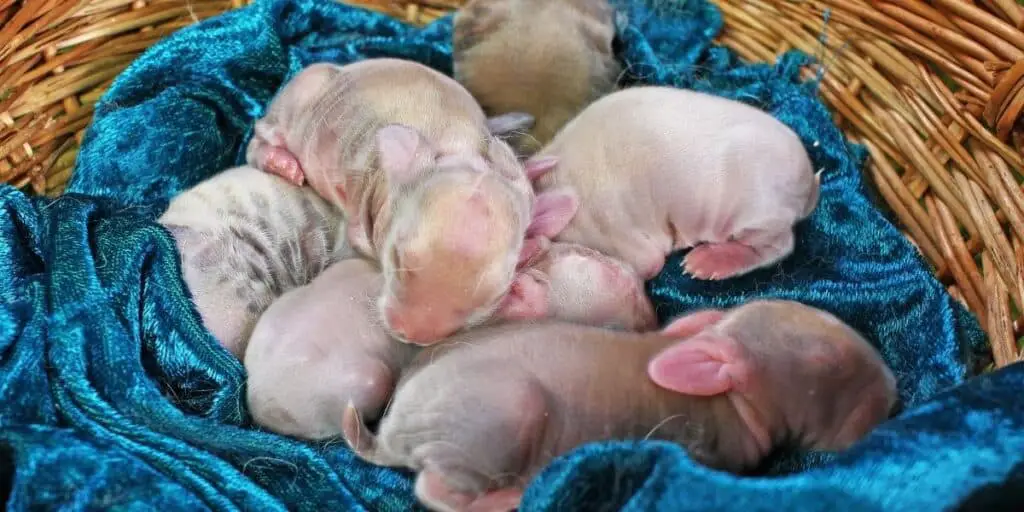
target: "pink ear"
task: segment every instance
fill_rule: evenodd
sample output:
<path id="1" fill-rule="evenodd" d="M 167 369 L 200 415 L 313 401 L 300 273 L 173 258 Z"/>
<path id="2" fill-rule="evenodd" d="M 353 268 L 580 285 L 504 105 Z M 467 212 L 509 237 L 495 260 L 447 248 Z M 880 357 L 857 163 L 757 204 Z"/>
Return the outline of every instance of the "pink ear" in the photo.
<path id="1" fill-rule="evenodd" d="M 661 330 L 661 333 L 666 336 L 678 339 L 687 338 L 716 323 L 725 315 L 724 311 L 718 310 L 704 310 L 688 314 L 678 318 L 671 322 Z"/>
<path id="2" fill-rule="evenodd" d="M 422 152 L 429 150 L 425 141 L 415 129 L 406 125 L 390 124 L 377 131 L 376 138 L 380 168 L 394 185 L 410 182 L 415 175 L 417 157 L 422 156 Z"/>
<path id="3" fill-rule="evenodd" d="M 553 238 L 563 230 L 570 222 L 579 208 L 579 200 L 576 194 L 567 187 L 542 193 L 536 196 L 532 221 L 527 230 L 527 237 L 542 236 L 549 238 Z"/>
<path id="4" fill-rule="evenodd" d="M 747 379 L 749 368 L 746 362 L 739 354 L 738 348 L 733 339 L 709 333 L 703 333 L 673 345 L 659 353 L 648 364 L 648 375 L 658 386 L 683 394 L 698 396 L 710 396 L 727 393 L 743 386 Z"/>
<path id="5" fill-rule="evenodd" d="M 548 296 L 548 284 L 541 279 L 536 273 L 528 271 L 517 274 L 508 293 L 500 305 L 496 314 L 500 318 L 507 320 L 527 320 L 544 318 L 548 316 L 549 301 Z"/>
<path id="6" fill-rule="evenodd" d="M 545 237 L 532 237 L 524 240 L 524 244 L 519 255 L 516 269 L 528 266 L 539 256 L 545 252 L 550 248 L 550 240 Z"/>
<path id="7" fill-rule="evenodd" d="M 526 171 L 527 177 L 530 181 L 535 180 L 553 170 L 558 165 L 558 158 L 554 156 L 545 156 L 531 159 L 526 162 L 524 166 Z"/>

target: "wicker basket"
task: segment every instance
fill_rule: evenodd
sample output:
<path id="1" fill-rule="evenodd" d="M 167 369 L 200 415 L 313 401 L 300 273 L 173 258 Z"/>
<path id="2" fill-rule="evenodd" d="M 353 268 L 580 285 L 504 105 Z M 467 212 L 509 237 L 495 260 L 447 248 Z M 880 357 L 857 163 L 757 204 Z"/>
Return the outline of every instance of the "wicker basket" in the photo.
<path id="1" fill-rule="evenodd" d="M 793 47 L 820 58 L 826 69 L 820 92 L 841 127 L 854 140 L 865 144 L 871 155 L 866 171 L 910 238 L 933 265 L 937 276 L 980 320 L 991 339 L 994 364 L 999 368 L 1020 359 L 1024 301 L 1024 192 L 1021 188 L 1024 134 L 1017 122 L 1024 107 L 1024 10 L 1013 0 L 895 0 L 870 2 L 866 0 L 717 0 L 727 24 L 719 40 L 749 61 L 769 61 Z M 0 0 L 0 173 L 0 180 L 38 194 L 59 195 L 71 172 L 83 132 L 91 118 L 94 103 L 117 74 L 145 48 L 177 29 L 249 2 L 239 0 Z M 418 3 L 386 0 L 357 0 L 353 2 L 421 25 L 460 6 L 465 0 L 422 0 Z"/>

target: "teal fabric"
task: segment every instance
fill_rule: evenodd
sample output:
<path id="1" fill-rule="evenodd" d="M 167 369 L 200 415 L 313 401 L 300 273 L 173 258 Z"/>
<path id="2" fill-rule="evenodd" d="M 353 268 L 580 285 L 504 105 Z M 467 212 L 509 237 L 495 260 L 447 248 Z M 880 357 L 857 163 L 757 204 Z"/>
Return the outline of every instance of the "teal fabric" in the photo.
<path id="1" fill-rule="evenodd" d="M 99 104 L 66 196 L 56 200 L 29 197 L 8 186 L 0 187 L 0 272 L 0 350 L 0 493 L 10 510 L 409 510 L 413 503 L 409 474 L 363 465 L 338 443 L 307 444 L 253 428 L 244 403 L 245 370 L 204 330 L 183 286 L 172 239 L 154 222 L 171 196 L 241 160 L 253 124 L 280 85 L 311 61 L 345 62 L 380 56 L 409 58 L 450 73 L 450 18 L 420 30 L 366 11 L 326 1 L 284 0 L 259 2 L 183 30 L 148 51 L 117 79 Z M 799 227 L 797 252 L 780 266 L 722 283 L 697 283 L 680 275 L 677 255 L 648 287 L 663 320 L 698 307 L 731 305 L 753 297 L 786 297 L 830 310 L 864 333 L 880 350 L 897 375 L 904 411 L 850 450 L 837 454 L 781 452 L 753 475 L 737 476 L 710 471 L 694 464 L 680 447 L 657 442 L 592 443 L 558 459 L 530 485 L 522 510 L 739 510 L 945 510 L 961 504 L 972 510 L 1001 510 L 1024 504 L 1024 400 L 1024 365 L 964 382 L 986 341 L 975 320 L 949 297 L 901 235 L 870 202 L 860 170 L 865 152 L 845 142 L 810 85 L 796 81 L 802 55 L 789 54 L 776 65 L 742 66 L 731 53 L 710 43 L 721 27 L 720 13 L 704 1 L 621 0 L 618 49 L 634 81 L 696 88 L 761 106 L 794 129 L 803 139 L 823 177 L 822 201 L 816 213 Z"/>

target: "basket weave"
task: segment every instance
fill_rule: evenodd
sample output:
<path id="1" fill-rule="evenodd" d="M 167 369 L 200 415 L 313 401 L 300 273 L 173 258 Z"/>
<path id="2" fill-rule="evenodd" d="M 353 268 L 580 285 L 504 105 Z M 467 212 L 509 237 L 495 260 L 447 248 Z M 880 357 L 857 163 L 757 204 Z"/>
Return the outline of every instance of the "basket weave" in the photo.
<path id="1" fill-rule="evenodd" d="M 1019 123 L 1024 104 L 1024 9 L 1013 0 L 895 0 L 870 2 L 865 0 L 715 0 L 727 22 L 719 40 L 748 61 L 772 61 L 781 53 L 794 48 L 818 57 L 825 70 L 820 92 L 847 136 L 869 148 L 868 176 L 949 291 L 975 313 L 990 336 L 994 366 L 1001 367 L 1020 359 L 1024 301 L 1024 192 L 1021 188 L 1024 134 Z M 37 194 L 59 195 L 69 177 L 83 133 L 92 116 L 94 103 L 112 81 L 140 52 L 172 31 L 249 2 L 241 0 L 0 0 L 0 180 Z M 386 0 L 355 0 L 351 2 L 421 25 L 458 8 L 465 0 L 421 0 L 417 3 Z M 806 77 L 813 77 L 819 69 L 807 68 Z"/>

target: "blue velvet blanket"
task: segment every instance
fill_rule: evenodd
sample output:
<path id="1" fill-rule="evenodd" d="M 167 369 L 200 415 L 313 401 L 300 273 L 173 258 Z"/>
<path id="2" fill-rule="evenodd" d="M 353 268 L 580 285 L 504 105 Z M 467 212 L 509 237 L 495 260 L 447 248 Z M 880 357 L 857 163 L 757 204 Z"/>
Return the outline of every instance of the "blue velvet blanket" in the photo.
<path id="1" fill-rule="evenodd" d="M 366 11 L 324 0 L 262 1 L 183 30 L 149 50 L 116 80 L 97 108 L 67 194 L 56 200 L 29 197 L 7 185 L 0 192 L 0 491 L 10 510 L 409 510 L 413 505 L 409 474 L 362 464 L 340 442 L 309 444 L 261 431 L 252 425 L 244 403 L 245 370 L 205 331 L 182 283 L 173 240 L 154 221 L 172 195 L 240 161 L 253 124 L 282 83 L 312 61 L 348 62 L 378 56 L 406 57 L 450 73 L 450 18 L 420 30 Z M 865 334 L 879 349 L 898 377 L 903 411 L 850 450 L 838 454 L 781 452 L 753 475 L 728 475 L 697 466 L 679 446 L 658 442 L 618 442 L 587 445 L 558 459 L 529 486 L 522 510 L 745 511 L 1019 509 L 1024 500 L 1024 365 L 966 381 L 986 342 L 977 322 L 945 293 L 912 247 L 871 202 L 860 171 L 865 152 L 845 141 L 810 85 L 796 79 L 805 56 L 788 54 L 775 65 L 741 65 L 732 53 L 710 43 L 722 24 L 718 11 L 706 2 L 619 1 L 618 49 L 632 81 L 699 89 L 757 105 L 792 127 L 803 139 L 823 177 L 822 201 L 814 216 L 799 226 L 797 251 L 781 265 L 726 282 L 694 282 L 680 274 L 677 254 L 648 288 L 663 320 L 698 307 L 732 305 L 754 297 L 788 297 L 831 311 Z"/>

